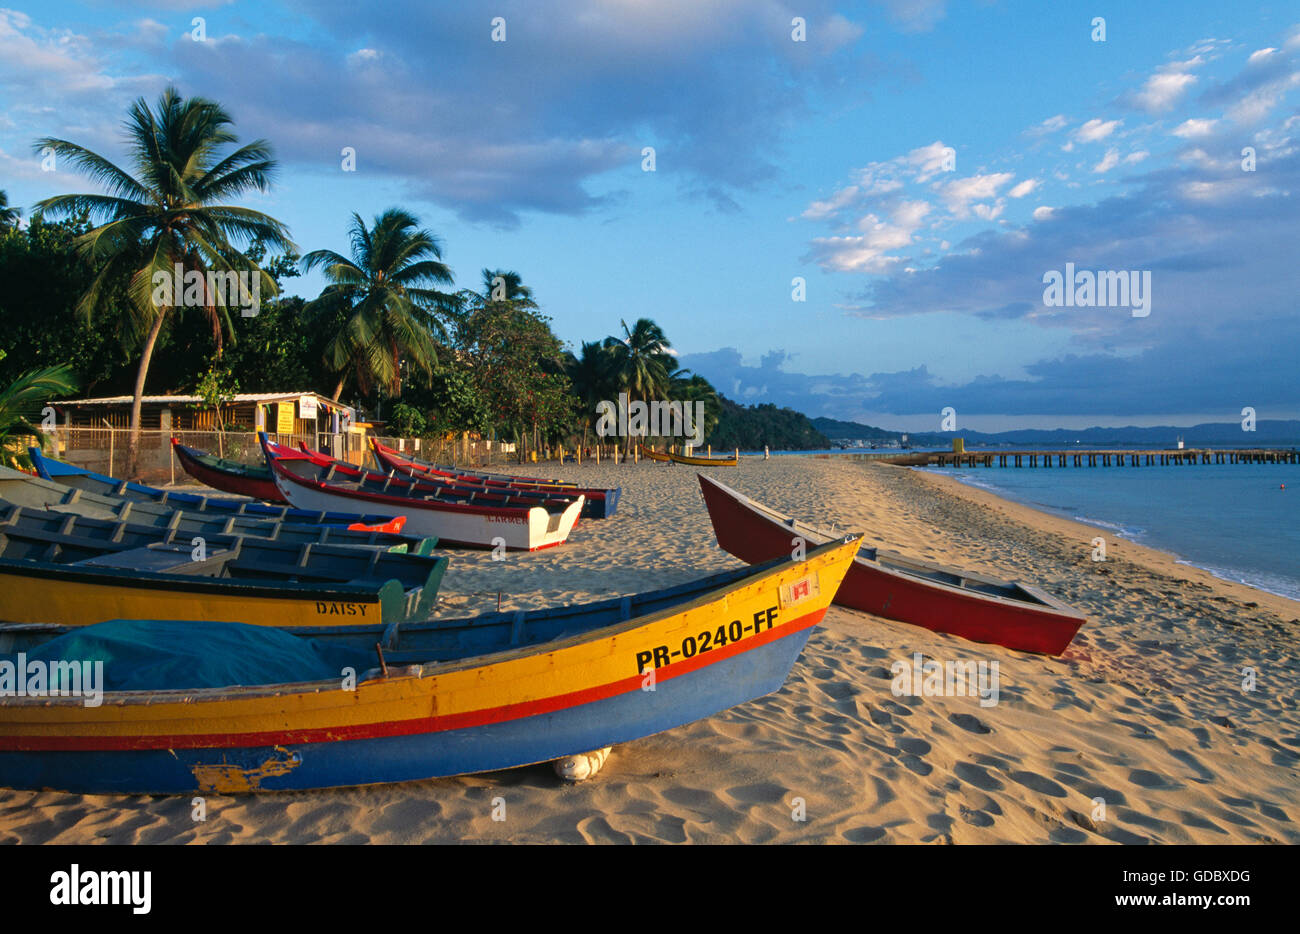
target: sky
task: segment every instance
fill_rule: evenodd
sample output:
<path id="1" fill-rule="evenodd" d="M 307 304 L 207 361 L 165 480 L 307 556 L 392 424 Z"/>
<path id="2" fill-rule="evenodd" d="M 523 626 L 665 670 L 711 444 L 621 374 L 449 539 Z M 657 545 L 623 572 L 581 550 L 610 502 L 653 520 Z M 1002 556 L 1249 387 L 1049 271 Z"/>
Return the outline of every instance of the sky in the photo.
<path id="1" fill-rule="evenodd" d="M 572 349 L 647 316 L 662 326 L 682 365 L 702 374 L 730 398 L 903 430 L 940 430 L 943 409 L 955 409 L 958 430 L 1237 421 L 1247 405 L 1262 419 L 1300 417 L 1300 7 L 1293 3 L 890 0 L 842 4 L 816 0 L 508 0 L 457 2 L 51 0 L 0 10 L 0 188 L 22 209 L 55 194 L 96 190 L 92 181 L 32 150 L 37 137 L 66 138 L 126 165 L 121 124 L 133 100 L 155 101 L 166 86 L 221 102 L 242 142 L 268 139 L 280 164 L 272 190 L 243 201 L 287 223 L 300 250 L 347 249 L 347 222 L 401 205 L 439 238 L 458 287 L 478 287 L 483 267 L 517 270 Z M 288 290 L 313 298 L 324 284 L 316 275 L 288 281 Z"/>

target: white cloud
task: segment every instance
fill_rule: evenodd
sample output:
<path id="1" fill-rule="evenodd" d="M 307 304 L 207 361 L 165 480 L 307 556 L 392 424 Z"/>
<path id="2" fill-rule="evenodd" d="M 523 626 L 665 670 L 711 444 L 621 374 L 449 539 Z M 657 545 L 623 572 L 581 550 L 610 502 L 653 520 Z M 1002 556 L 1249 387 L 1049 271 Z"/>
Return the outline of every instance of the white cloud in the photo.
<path id="1" fill-rule="evenodd" d="M 1251 54 L 1248 59 L 1248 65 L 1255 65 L 1265 60 L 1279 50 L 1273 47 L 1268 47 L 1256 51 Z"/>
<path id="2" fill-rule="evenodd" d="M 1139 150 L 1131 153 L 1123 159 L 1126 164 L 1135 164 L 1140 162 L 1149 157 L 1150 153 L 1144 150 Z"/>
<path id="3" fill-rule="evenodd" d="M 1064 115 L 1059 114 L 1046 119 L 1039 124 L 1029 129 L 1027 133 L 1040 136 L 1049 134 L 1057 131 L 1063 128 L 1068 122 Z"/>
<path id="4" fill-rule="evenodd" d="M 1086 122 L 1074 132 L 1073 137 L 1076 141 L 1084 143 L 1094 142 L 1104 139 L 1112 134 L 1122 123 L 1118 120 L 1105 121 L 1095 118 Z"/>
<path id="5" fill-rule="evenodd" d="M 971 176 L 946 183 L 940 189 L 940 196 L 951 213 L 958 218 L 964 218 L 970 215 L 972 203 L 986 200 L 994 197 L 1000 188 L 1014 177 L 1013 173 L 991 173 Z"/>
<path id="6" fill-rule="evenodd" d="M 1188 139 L 1203 137 L 1211 134 L 1214 126 L 1217 121 L 1212 119 L 1191 118 L 1185 121 L 1172 131 L 1172 134 L 1181 138 Z"/>
<path id="7" fill-rule="evenodd" d="M 859 192 L 858 186 L 849 186 L 836 192 L 828 199 L 813 202 L 801 215 L 804 219 L 813 220 L 819 220 L 834 216 L 854 201 Z"/>
<path id="8" fill-rule="evenodd" d="M 823 268 L 847 272 L 883 273 L 895 266 L 901 258 L 887 253 L 909 246 L 913 241 L 913 235 L 923 224 L 924 219 L 932 207 L 924 201 L 904 201 L 894 210 L 887 221 L 874 214 L 867 214 L 858 225 L 863 234 L 856 236 L 817 238 L 812 241 L 812 255 Z"/>
<path id="9" fill-rule="evenodd" d="M 907 164 L 917 169 L 916 180 L 923 183 L 938 174 L 945 171 L 944 165 L 950 157 L 955 158 L 955 151 L 937 139 L 934 143 L 912 150 L 906 158 Z"/>
<path id="10" fill-rule="evenodd" d="M 1145 83 L 1142 90 L 1133 95 L 1133 99 L 1137 106 L 1150 113 L 1155 113 L 1169 110 L 1197 79 L 1194 75 L 1180 71 L 1162 71 L 1152 75 Z"/>
<path id="11" fill-rule="evenodd" d="M 1029 194 L 1036 189 L 1039 183 L 1038 179 L 1026 179 L 1012 188 L 1007 194 L 1013 198 L 1021 198 Z"/>
<path id="12" fill-rule="evenodd" d="M 1052 217 L 1055 209 L 1049 206 L 1040 206 L 1034 209 L 1033 216 L 1034 219 L 1040 221 L 1046 220 Z"/>
<path id="13" fill-rule="evenodd" d="M 1120 162 L 1118 150 L 1114 148 L 1109 148 L 1102 160 L 1093 167 L 1092 171 L 1097 174 L 1101 174 L 1109 171 Z"/>

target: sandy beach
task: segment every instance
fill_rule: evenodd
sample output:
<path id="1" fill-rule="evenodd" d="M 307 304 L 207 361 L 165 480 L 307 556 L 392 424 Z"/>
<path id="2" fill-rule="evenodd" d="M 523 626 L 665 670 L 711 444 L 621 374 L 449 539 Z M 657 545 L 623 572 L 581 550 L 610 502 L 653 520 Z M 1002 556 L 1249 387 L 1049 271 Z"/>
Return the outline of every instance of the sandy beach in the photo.
<path id="1" fill-rule="evenodd" d="M 718 470 L 719 479 L 776 508 L 820 525 L 867 533 L 868 540 L 896 552 L 1038 585 L 1087 613 L 1089 620 L 1063 658 L 1047 658 L 969 642 L 833 606 L 780 692 L 688 726 L 616 748 L 602 771 L 586 784 L 566 785 L 546 766 L 391 786 L 206 799 L 206 821 L 194 821 L 191 799 L 0 791 L 0 843 L 450 843 L 645 842 L 768 843 L 1300 843 L 1299 603 L 1216 578 L 1160 553 L 931 474 L 831 458 L 781 457 Z M 447 616 L 541 606 L 661 588 L 741 564 L 716 546 L 693 470 L 675 465 L 538 466 L 530 472 L 625 488 L 617 516 L 607 521 L 582 521 L 567 546 L 493 562 L 486 552 L 455 552 L 441 592 Z M 933 660 L 996 660 L 1000 673 L 1000 700 L 986 707 L 975 697 L 894 696 L 890 666 L 918 654 Z M 1092 561 L 1092 538 L 1107 535 L 1107 560 Z M 1254 691 L 1242 690 L 1245 668 L 1254 669 Z"/>

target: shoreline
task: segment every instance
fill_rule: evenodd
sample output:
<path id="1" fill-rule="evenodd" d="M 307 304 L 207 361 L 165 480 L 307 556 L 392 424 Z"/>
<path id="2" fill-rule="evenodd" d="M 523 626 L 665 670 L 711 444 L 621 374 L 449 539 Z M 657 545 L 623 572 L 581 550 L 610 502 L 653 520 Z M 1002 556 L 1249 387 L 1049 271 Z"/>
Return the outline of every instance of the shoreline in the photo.
<path id="1" fill-rule="evenodd" d="M 953 495 L 964 496 L 972 502 L 998 509 L 1048 533 L 1079 540 L 1081 548 L 1086 552 L 1094 529 L 1106 532 L 1115 537 L 1107 540 L 1107 555 L 1120 554 L 1115 544 L 1123 544 L 1126 558 L 1172 576 L 1191 576 L 1193 582 L 1223 587 L 1244 602 L 1256 602 L 1281 615 L 1289 614 L 1293 618 L 1300 617 L 1300 601 L 1247 583 L 1224 578 L 1172 551 L 1134 541 L 1115 529 L 1074 518 L 1068 518 L 1021 502 L 1002 494 L 952 477 L 906 467 L 901 468 L 934 483 Z"/>
<path id="2" fill-rule="evenodd" d="M 965 479 L 947 474 L 933 468 L 904 467 L 920 475 L 946 478 L 967 489 L 980 490 L 1007 502 L 1029 509 L 1048 517 L 1076 522 L 1084 526 L 1096 529 L 1132 545 L 1163 553 L 1175 559 L 1178 564 L 1207 572 L 1220 581 L 1248 587 L 1260 593 L 1294 602 L 1300 607 L 1300 597 L 1244 580 L 1235 579 L 1224 575 L 1232 573 L 1245 574 L 1241 569 L 1216 568 L 1202 564 L 1175 551 L 1171 548 L 1139 541 L 1138 536 L 1147 534 L 1144 529 L 1134 533 L 1131 527 L 1120 522 L 1076 516 L 1063 516 L 1048 505 L 1027 503 L 1015 498 L 1010 491 L 999 488 L 993 483 L 986 484 L 969 477 Z"/>
<path id="3" fill-rule="evenodd" d="M 710 474 L 763 502 L 814 524 L 865 531 L 869 541 L 899 553 L 1035 584 L 1089 615 L 1070 649 L 1055 659 L 982 644 L 832 606 L 779 691 L 706 719 L 615 748 L 603 770 L 589 782 L 567 786 L 544 764 L 485 774 L 347 789 L 206 797 L 206 821 L 193 821 L 190 797 L 94 796 L 0 790 L 0 843 L 683 843 L 1259 843 L 1300 843 L 1300 660 L 1294 650 L 1300 604 L 1215 578 L 1153 549 L 1118 540 L 1103 563 L 1089 560 L 1091 529 L 951 480 L 882 465 L 783 457 L 716 469 Z M 666 587 L 741 565 L 716 545 L 693 471 L 675 465 L 550 465 L 555 475 L 624 488 L 624 500 L 612 519 L 580 522 L 567 546 L 493 561 L 489 552 L 453 551 L 438 615 L 459 616 L 504 609 L 572 603 Z M 917 655 L 943 663 L 968 660 L 999 666 L 999 695 L 992 707 L 978 697 L 895 694 L 891 669 Z M 1258 687 L 1242 690 L 1242 667 L 1257 672 Z M 493 819 L 496 798 L 505 800 L 505 821 Z"/>

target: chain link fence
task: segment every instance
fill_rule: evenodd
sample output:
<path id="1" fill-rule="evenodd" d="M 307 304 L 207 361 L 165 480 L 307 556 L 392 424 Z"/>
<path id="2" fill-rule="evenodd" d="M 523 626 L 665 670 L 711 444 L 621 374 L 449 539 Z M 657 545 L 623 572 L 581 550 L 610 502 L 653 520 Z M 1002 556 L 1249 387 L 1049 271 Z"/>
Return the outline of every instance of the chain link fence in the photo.
<path id="1" fill-rule="evenodd" d="M 136 472 L 132 479 L 153 485 L 184 485 L 197 482 L 186 473 L 172 453 L 171 439 L 175 437 L 180 443 L 235 462 L 261 465 L 263 458 L 256 432 L 242 432 L 141 430 Z M 46 436 L 46 454 L 85 469 L 115 477 L 125 477 L 128 465 L 130 429 L 114 428 L 61 428 Z M 513 445 L 484 440 L 380 437 L 376 440 L 413 458 L 439 464 L 485 468 L 518 465 Z M 355 433 L 269 434 L 279 444 L 295 448 L 301 443 L 341 460 L 360 465 L 375 466 L 367 438 Z"/>

